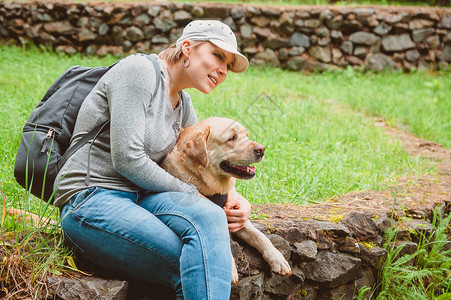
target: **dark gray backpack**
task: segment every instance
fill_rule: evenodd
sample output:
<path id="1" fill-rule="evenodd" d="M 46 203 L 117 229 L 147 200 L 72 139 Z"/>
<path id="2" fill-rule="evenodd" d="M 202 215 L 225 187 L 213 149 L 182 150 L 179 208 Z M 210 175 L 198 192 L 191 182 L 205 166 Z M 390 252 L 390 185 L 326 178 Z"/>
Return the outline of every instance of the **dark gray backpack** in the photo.
<path id="1" fill-rule="evenodd" d="M 93 129 L 74 145 L 69 147 L 75 123 L 81 104 L 103 75 L 117 63 L 106 67 L 93 67 L 73 66 L 65 70 L 50 87 L 38 105 L 31 113 L 24 127 L 15 162 L 14 175 L 18 183 L 34 195 L 46 201 L 52 201 L 54 191 L 53 186 L 58 172 L 70 156 L 83 145 L 96 139 L 101 134 L 109 129 L 109 120 Z M 158 88 L 161 75 L 159 65 L 155 57 L 146 55 L 155 67 Z M 158 89 L 154 90 L 155 95 Z"/>

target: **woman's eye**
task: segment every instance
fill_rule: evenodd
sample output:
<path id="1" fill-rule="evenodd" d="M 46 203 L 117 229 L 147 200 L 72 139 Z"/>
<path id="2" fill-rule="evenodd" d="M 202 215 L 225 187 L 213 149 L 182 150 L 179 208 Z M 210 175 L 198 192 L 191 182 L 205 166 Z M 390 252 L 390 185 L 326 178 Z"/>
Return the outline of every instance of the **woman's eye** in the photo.
<path id="1" fill-rule="evenodd" d="M 214 54 L 219 60 L 223 61 L 224 59 L 222 55 L 220 54 Z"/>
<path id="2" fill-rule="evenodd" d="M 221 62 L 225 62 L 226 61 L 226 57 L 223 55 L 218 53 L 214 53 L 214 54 Z M 227 68 L 229 71 L 232 67 L 232 65 L 231 64 L 227 64 Z"/>

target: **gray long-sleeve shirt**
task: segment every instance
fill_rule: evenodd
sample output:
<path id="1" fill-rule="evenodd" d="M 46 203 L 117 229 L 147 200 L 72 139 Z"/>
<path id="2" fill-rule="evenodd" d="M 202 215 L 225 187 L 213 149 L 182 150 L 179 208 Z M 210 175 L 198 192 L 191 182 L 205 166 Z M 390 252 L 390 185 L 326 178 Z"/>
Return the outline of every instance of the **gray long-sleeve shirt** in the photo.
<path id="1" fill-rule="evenodd" d="M 98 125 L 110 119 L 110 131 L 104 133 L 95 140 L 90 150 L 90 144 L 85 144 L 71 156 L 60 171 L 55 181 L 56 192 L 54 204 L 61 207 L 78 192 L 91 187 L 101 187 L 131 192 L 149 191 L 153 192 L 172 191 L 197 193 L 196 188 L 177 179 L 162 169 L 158 164 L 174 146 L 181 129 L 197 123 L 197 117 L 188 94 L 184 94 L 176 109 L 173 109 L 170 103 L 167 88 L 167 78 L 163 70 L 163 63 L 159 59 L 161 78 L 156 96 L 152 99 L 156 83 L 154 66 L 144 55 L 133 55 L 122 60 L 103 76 L 82 104 L 77 118 L 71 143 L 73 144 Z M 90 181 L 88 186 L 85 182 L 87 171 L 88 154 L 90 162 Z M 183 110 L 190 110 L 186 114 Z"/>

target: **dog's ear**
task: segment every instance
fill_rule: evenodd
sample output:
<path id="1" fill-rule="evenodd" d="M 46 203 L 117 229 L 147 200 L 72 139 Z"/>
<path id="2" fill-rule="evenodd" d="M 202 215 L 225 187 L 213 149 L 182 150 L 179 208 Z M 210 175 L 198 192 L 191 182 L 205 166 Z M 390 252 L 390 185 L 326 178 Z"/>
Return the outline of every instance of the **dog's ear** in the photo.
<path id="1" fill-rule="evenodd" d="M 199 163 L 204 168 L 209 164 L 207 149 L 207 142 L 210 135 L 210 125 L 203 130 L 197 133 L 191 140 L 187 141 L 184 147 L 183 151 L 186 156 Z"/>

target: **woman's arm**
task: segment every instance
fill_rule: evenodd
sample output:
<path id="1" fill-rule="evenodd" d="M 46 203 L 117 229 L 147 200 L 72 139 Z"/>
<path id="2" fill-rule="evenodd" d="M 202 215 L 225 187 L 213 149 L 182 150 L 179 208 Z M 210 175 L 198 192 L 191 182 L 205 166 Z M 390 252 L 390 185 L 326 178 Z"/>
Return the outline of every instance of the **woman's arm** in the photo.
<path id="1" fill-rule="evenodd" d="M 172 176 L 164 170 L 146 154 L 144 148 L 147 126 L 159 126 L 159 130 L 165 130 L 172 131 L 172 128 L 161 128 L 161 124 L 152 124 L 146 118 L 151 101 L 157 101 L 152 96 L 155 86 L 155 72 L 151 63 L 144 57 L 136 57 L 129 61 L 122 61 L 111 74 L 106 88 L 111 121 L 110 135 L 111 154 L 114 170 L 138 186 L 146 190 L 158 192 L 163 191 L 172 191 L 185 192 L 197 194 L 197 190 L 193 185 L 187 184 Z M 154 143 L 162 142 L 158 140 Z"/>
<path id="2" fill-rule="evenodd" d="M 238 231 L 243 228 L 251 213 L 251 206 L 248 200 L 241 195 L 233 188 L 233 190 L 229 192 L 228 199 L 224 207 L 224 210 L 226 214 L 228 222 L 229 222 L 228 226 L 230 232 L 234 232 Z"/>

